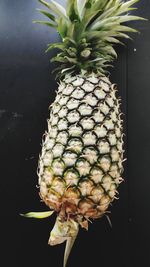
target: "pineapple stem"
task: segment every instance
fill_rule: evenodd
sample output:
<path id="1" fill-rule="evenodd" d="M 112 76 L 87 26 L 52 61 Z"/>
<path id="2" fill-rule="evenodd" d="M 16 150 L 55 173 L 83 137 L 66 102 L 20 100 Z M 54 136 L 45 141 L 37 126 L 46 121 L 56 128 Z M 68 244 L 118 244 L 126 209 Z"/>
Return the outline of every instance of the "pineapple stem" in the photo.
<path id="1" fill-rule="evenodd" d="M 64 265 L 62 266 L 66 267 L 67 262 L 72 248 L 78 234 L 79 228 L 79 224 L 75 221 L 73 219 L 69 219 L 65 221 L 64 222 L 60 216 L 57 216 L 55 224 L 50 234 L 49 242 L 48 243 L 53 246 L 56 245 L 60 244 L 66 241 L 66 246 L 64 256 Z"/>
<path id="2" fill-rule="evenodd" d="M 77 228 L 75 235 L 72 237 L 68 237 L 66 242 L 66 246 L 64 256 L 64 262 L 63 267 L 66 267 L 68 259 L 72 249 L 74 243 L 77 237 L 78 233 L 78 229 Z"/>

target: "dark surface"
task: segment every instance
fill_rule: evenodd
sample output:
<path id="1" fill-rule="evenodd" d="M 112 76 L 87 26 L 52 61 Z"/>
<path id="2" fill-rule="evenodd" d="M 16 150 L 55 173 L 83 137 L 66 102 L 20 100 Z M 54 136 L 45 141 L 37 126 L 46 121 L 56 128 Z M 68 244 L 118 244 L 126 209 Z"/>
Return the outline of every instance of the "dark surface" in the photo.
<path id="1" fill-rule="evenodd" d="M 48 209 L 40 201 L 38 194 L 36 173 L 38 157 L 41 149 L 41 142 L 42 136 L 47 126 L 46 120 L 48 116 L 48 106 L 54 99 L 57 86 L 54 75 L 50 74 L 53 66 L 48 62 L 53 53 L 48 55 L 44 54 L 46 44 L 58 39 L 57 33 L 43 26 L 32 24 L 32 19 L 37 19 L 41 16 L 34 10 L 38 5 L 37 1 L 32 0 L 22 1 L 0 0 L 0 171 L 0 185 L 1 207 L 0 215 L 1 227 L 1 246 L 4 258 L 4 267 L 10 266 L 21 267 L 62 266 L 64 246 L 48 247 L 47 241 L 55 219 L 54 217 L 40 221 L 20 217 L 19 213 L 31 211 L 42 211 Z M 150 80 L 150 22 L 135 22 L 135 27 L 141 31 L 140 35 L 135 36 L 134 42 L 128 42 L 127 46 L 118 49 L 119 56 L 111 75 L 112 82 L 117 83 L 122 99 L 122 110 L 127 115 L 124 119 L 127 123 L 128 133 L 126 141 L 128 161 L 125 166 L 124 178 L 126 182 L 120 186 L 120 200 L 113 203 L 111 219 L 113 224 L 112 230 L 105 218 L 95 221 L 90 227 L 89 232 L 81 230 L 69 261 L 68 266 L 96 266 L 135 267 L 139 266 L 150 267 L 149 243 L 150 239 L 150 215 L 149 210 L 150 196 L 149 192 L 150 184 L 149 175 L 150 143 L 150 104 L 150 92 L 149 88 Z M 150 13 L 150 1 L 143 0 L 138 4 L 139 8 L 138 14 L 148 18 Z"/>

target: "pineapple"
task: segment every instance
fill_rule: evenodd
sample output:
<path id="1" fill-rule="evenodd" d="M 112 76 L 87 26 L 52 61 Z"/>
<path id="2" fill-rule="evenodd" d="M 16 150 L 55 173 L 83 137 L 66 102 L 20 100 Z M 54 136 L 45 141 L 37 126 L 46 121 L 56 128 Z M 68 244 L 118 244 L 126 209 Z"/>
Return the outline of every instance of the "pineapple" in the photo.
<path id="1" fill-rule="evenodd" d="M 44 218 L 49 216 L 55 211 L 57 214 L 56 222 L 51 232 L 49 240 L 49 245 L 57 245 L 67 240 L 64 261 L 64 267 L 66 266 L 68 257 L 80 227 L 87 229 L 90 221 L 101 217 L 106 214 L 109 206 L 112 201 L 117 198 L 119 184 L 122 182 L 123 164 L 124 158 L 122 116 L 117 88 L 110 80 L 106 69 L 117 56 L 114 46 L 120 43 L 120 38 L 129 38 L 126 32 L 136 32 L 136 30 L 122 24 L 122 23 L 133 20 L 143 19 L 128 13 L 135 8 L 131 7 L 139 0 L 132 0 L 125 2 L 121 0 L 67 0 L 65 8 L 55 1 L 47 2 L 39 0 L 49 11 L 39 9 L 39 11 L 49 19 L 48 21 L 34 21 L 54 28 L 59 32 L 62 42 L 48 45 L 47 51 L 56 48 L 61 51 L 51 60 L 60 63 L 56 70 L 59 81 L 59 85 L 55 101 L 50 107 L 50 118 L 48 121 L 48 130 L 45 135 L 42 146 L 42 151 L 39 160 L 38 172 L 40 192 L 40 197 L 51 210 L 45 213 L 30 213 L 26 215 L 30 217 Z"/>

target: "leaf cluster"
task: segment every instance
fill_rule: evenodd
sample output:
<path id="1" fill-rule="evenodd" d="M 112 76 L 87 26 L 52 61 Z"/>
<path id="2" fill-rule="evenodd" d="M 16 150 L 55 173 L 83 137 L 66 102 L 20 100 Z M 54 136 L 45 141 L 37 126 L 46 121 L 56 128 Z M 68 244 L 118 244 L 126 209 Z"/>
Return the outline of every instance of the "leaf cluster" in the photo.
<path id="1" fill-rule="evenodd" d="M 136 30 L 123 24 L 126 22 L 136 20 L 144 20 L 143 18 L 130 14 L 131 11 L 136 9 L 133 5 L 140 0 L 130 0 L 126 2 L 122 0 L 66 0 L 66 9 L 57 2 L 53 0 L 49 3 L 43 0 L 39 0 L 40 3 L 45 6 L 48 10 L 37 9 L 37 10 L 47 17 L 48 21 L 34 21 L 34 22 L 46 25 L 55 28 L 61 36 L 62 42 L 50 44 L 48 45 L 47 52 L 56 48 L 60 50 L 56 57 L 53 58 L 52 61 L 59 62 L 59 66 L 56 70 L 59 76 L 63 76 L 67 73 L 79 72 L 82 70 L 89 71 L 98 71 L 104 73 L 106 69 L 117 56 L 114 47 L 115 44 L 121 43 L 120 38 L 129 38 L 128 32 L 137 32 Z"/>

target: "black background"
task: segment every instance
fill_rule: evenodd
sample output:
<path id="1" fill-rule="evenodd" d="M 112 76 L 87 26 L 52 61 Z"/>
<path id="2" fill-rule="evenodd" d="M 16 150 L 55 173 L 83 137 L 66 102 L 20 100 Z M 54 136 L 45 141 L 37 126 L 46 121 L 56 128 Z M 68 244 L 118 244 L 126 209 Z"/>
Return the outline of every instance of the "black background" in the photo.
<path id="1" fill-rule="evenodd" d="M 55 217 L 41 221 L 22 218 L 19 213 L 31 211 L 43 211 L 47 209 L 45 205 L 41 203 L 38 195 L 36 170 L 38 158 L 41 148 L 42 135 L 47 127 L 48 109 L 49 104 L 53 102 L 57 85 L 55 78 L 51 73 L 54 66 L 48 62 L 54 52 L 47 54 L 43 53 L 47 44 L 58 40 L 58 34 L 44 26 L 32 24 L 32 19 L 39 19 L 43 18 L 35 9 L 40 6 L 36 0 L 0 0 L 0 201 L 0 214 L 1 232 L 0 236 L 1 250 L 1 261 L 4 256 L 3 266 L 27 267 L 34 266 L 38 267 L 45 266 L 62 266 L 64 245 L 50 248 L 47 244 L 48 237 L 54 223 Z M 118 84 L 119 93 L 122 97 L 122 109 L 125 114 L 126 150 L 127 161 L 124 174 L 125 182 L 120 187 L 120 200 L 115 202 L 111 208 L 111 219 L 113 226 L 112 230 L 105 217 L 91 224 L 88 233 L 81 229 L 67 266 L 97 266 L 134 267 L 138 266 L 145 267 L 150 267 L 150 215 L 149 211 L 150 195 L 150 175 L 149 171 L 150 161 L 150 60 L 150 22 L 138 22 L 131 23 L 142 32 L 134 37 L 134 41 L 127 42 L 125 47 L 117 48 L 118 59 L 115 63 L 115 67 L 111 72 L 111 80 Z M 143 0 L 137 4 L 139 8 L 137 14 L 149 18 L 150 10 L 150 0 Z"/>

